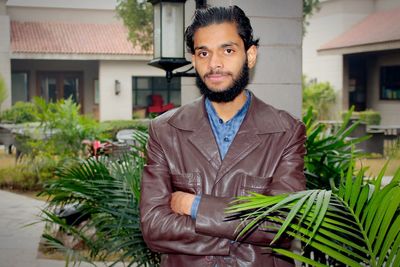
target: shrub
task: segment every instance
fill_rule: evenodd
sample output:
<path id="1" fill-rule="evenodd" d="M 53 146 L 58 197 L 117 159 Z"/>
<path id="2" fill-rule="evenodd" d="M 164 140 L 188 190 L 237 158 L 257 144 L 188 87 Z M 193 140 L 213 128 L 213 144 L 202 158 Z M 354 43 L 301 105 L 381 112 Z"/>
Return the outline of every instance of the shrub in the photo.
<path id="1" fill-rule="evenodd" d="M 317 118 L 320 120 L 329 119 L 330 113 L 330 109 L 336 101 L 336 94 L 333 87 L 327 82 L 320 83 L 309 80 L 307 80 L 307 77 L 303 76 L 303 110 L 304 114 L 311 106 L 317 114 Z"/>
<path id="2" fill-rule="evenodd" d="M 105 121 L 100 123 L 100 128 L 102 133 L 109 138 L 114 138 L 116 135 L 118 131 L 125 129 L 147 129 L 148 121 L 149 120 L 138 119 L 136 120 L 121 120 Z"/>
<path id="3" fill-rule="evenodd" d="M 0 74 L 0 107 L 7 98 L 8 96 L 6 85 L 2 76 Z"/>
<path id="4" fill-rule="evenodd" d="M 381 120 L 381 116 L 379 112 L 370 109 L 365 111 L 360 112 L 360 120 L 368 125 L 379 125 Z"/>
<path id="5" fill-rule="evenodd" d="M 381 121 L 381 117 L 380 113 L 371 109 L 368 109 L 364 111 L 352 112 L 351 118 L 354 120 L 361 120 L 359 121 L 368 125 L 379 125 Z M 348 115 L 349 111 L 346 111 L 342 112 L 342 118 L 343 118 Z"/>
<path id="6" fill-rule="evenodd" d="M 97 139 L 100 134 L 100 130 L 97 122 L 93 119 L 80 115 L 80 107 L 70 99 L 58 101 L 57 103 L 46 103 L 42 98 L 35 98 L 33 103 L 34 107 L 34 115 L 39 121 L 38 127 L 27 126 L 22 133 L 16 137 L 18 151 L 22 151 L 22 155 L 19 159 L 18 165 L 32 176 L 35 183 L 31 188 L 39 187 L 45 182 L 53 178 L 55 170 L 61 166 L 69 166 L 75 164 L 77 159 L 81 157 L 83 149 L 82 141 L 85 139 Z M 17 182 L 19 177 L 14 177 Z"/>
<path id="7" fill-rule="evenodd" d="M 38 120 L 38 118 L 34 115 L 37 113 L 36 108 L 34 104 L 30 102 L 16 102 L 11 108 L 6 110 L 2 112 L 0 120 L 3 122 L 12 123 L 19 124 L 17 123 L 33 122 Z"/>

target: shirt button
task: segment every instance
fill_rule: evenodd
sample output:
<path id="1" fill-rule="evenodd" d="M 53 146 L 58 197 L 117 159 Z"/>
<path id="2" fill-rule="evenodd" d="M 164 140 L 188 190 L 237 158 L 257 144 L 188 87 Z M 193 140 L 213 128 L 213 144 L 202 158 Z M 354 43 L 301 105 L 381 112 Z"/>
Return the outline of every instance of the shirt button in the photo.
<path id="1" fill-rule="evenodd" d="M 229 142 L 230 141 L 228 137 L 226 137 L 222 140 L 224 140 L 224 142 Z"/>
<path id="2" fill-rule="evenodd" d="M 222 124 L 223 124 L 223 120 L 221 119 L 219 119 L 219 123 Z"/>

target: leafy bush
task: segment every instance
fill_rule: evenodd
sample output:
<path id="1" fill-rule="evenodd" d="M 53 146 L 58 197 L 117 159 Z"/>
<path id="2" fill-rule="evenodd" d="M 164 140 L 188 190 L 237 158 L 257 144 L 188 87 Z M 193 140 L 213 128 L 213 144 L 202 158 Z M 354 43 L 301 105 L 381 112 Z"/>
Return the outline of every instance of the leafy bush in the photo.
<path id="1" fill-rule="evenodd" d="M 303 76 L 303 112 L 306 112 L 311 106 L 317 114 L 317 118 L 320 120 L 324 120 L 329 119 L 330 113 L 330 109 L 336 101 L 336 94 L 333 87 L 328 82 L 318 83 L 311 80 L 307 80 L 307 77 Z"/>
<path id="2" fill-rule="evenodd" d="M 356 120 L 361 120 L 359 121 L 368 125 L 379 125 L 381 121 L 381 116 L 379 112 L 371 109 L 368 109 L 364 111 L 352 112 L 351 119 Z M 346 111 L 342 112 L 342 117 L 346 117 L 349 112 L 350 111 Z"/>
<path id="3" fill-rule="evenodd" d="M 30 179 L 36 183 L 30 187 L 34 189 L 39 187 L 48 180 L 54 178 L 56 169 L 61 166 L 69 166 L 74 165 L 81 156 L 83 148 L 82 142 L 85 138 L 92 140 L 97 138 L 100 134 L 98 123 L 93 119 L 80 115 L 80 107 L 70 99 L 66 100 L 62 100 L 56 103 L 46 103 L 42 98 L 34 98 L 32 113 L 38 120 L 38 124 L 34 126 L 31 125 L 24 128 L 22 133 L 16 137 L 18 151 L 22 152 L 18 162 L 19 167 L 34 178 Z M 11 174 L 10 179 L 19 180 L 18 174 Z M 23 107 L 31 107 L 29 104 Z"/>
<path id="4" fill-rule="evenodd" d="M 102 132 L 103 132 L 105 136 L 108 136 L 108 138 L 114 138 L 116 135 L 118 131 L 125 129 L 146 129 L 148 124 L 148 120 L 138 119 L 136 120 L 121 120 L 105 121 L 100 123 L 100 128 Z"/>
<path id="5" fill-rule="evenodd" d="M 10 123 L 14 123 L 16 124 L 21 123 L 38 121 L 38 119 L 35 114 L 37 113 L 36 107 L 33 103 L 29 102 L 16 102 L 11 108 L 6 110 L 2 112 L 0 120 L 3 122 Z"/>
<path id="6" fill-rule="evenodd" d="M 304 159 L 305 165 L 305 173 L 307 180 L 307 188 L 312 189 L 330 189 L 336 185 L 340 180 L 341 175 L 349 169 L 351 160 L 361 156 L 361 152 L 354 149 L 355 145 L 366 140 L 368 136 L 356 138 L 348 138 L 351 134 L 358 126 L 359 122 L 350 125 L 349 121 L 352 114 L 352 109 L 346 116 L 340 128 L 328 130 L 327 125 L 319 123 L 314 119 L 312 108 L 310 108 L 302 119 L 306 126 L 307 139 L 305 144 L 307 152 Z"/>
<path id="7" fill-rule="evenodd" d="M 8 96 L 6 85 L 2 76 L 0 74 L 0 107 L 7 98 Z"/>
<path id="8" fill-rule="evenodd" d="M 82 147 L 82 140 L 87 139 L 94 140 L 100 135 L 100 130 L 97 122 L 93 119 L 80 115 L 80 106 L 72 101 L 72 99 L 65 100 L 61 100 L 56 103 L 46 103 L 44 99 L 40 98 L 35 98 L 34 103 L 37 111 L 36 116 L 39 120 L 40 124 L 36 132 L 27 132 L 28 137 L 37 136 L 26 141 L 30 156 L 48 155 L 51 157 L 55 156 L 59 159 L 71 158 L 75 158 L 79 157 Z"/>
<path id="9" fill-rule="evenodd" d="M 360 120 L 368 125 L 379 125 L 381 120 L 381 116 L 379 112 L 372 110 L 368 110 L 360 112 L 359 111 L 359 116 Z"/>

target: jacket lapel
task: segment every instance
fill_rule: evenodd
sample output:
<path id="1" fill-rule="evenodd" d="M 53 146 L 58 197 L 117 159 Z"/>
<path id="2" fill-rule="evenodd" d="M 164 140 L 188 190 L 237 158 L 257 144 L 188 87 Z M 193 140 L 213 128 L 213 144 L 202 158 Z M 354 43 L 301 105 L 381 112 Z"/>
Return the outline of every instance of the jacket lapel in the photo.
<path id="1" fill-rule="evenodd" d="M 215 169 L 220 169 L 221 161 L 218 146 L 216 142 L 210 126 L 207 120 L 205 123 L 203 122 L 201 127 L 195 130 L 191 136 L 190 134 L 189 140 L 203 155 L 211 164 Z"/>
<path id="2" fill-rule="evenodd" d="M 189 142 L 193 144 L 196 149 L 207 159 L 216 170 L 220 169 L 221 161 L 218 146 L 213 135 L 211 127 L 209 123 L 207 114 L 205 110 L 204 102 L 204 98 L 202 97 L 195 101 L 183 107 L 179 110 L 170 118 L 169 123 L 173 126 L 179 129 L 184 131 L 188 131 L 192 132 L 188 138 Z"/>

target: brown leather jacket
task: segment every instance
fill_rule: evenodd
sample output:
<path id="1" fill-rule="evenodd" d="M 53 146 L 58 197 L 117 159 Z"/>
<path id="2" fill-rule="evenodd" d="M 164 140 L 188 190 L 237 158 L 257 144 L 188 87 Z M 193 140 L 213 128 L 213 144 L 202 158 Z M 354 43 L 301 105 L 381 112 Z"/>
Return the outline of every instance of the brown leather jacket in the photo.
<path id="1" fill-rule="evenodd" d="M 304 124 L 283 111 L 278 110 L 264 103 L 253 95 L 247 115 L 225 157 L 222 161 L 205 110 L 203 98 L 162 115 L 151 122 L 149 130 L 148 157 L 142 180 L 140 209 L 143 236 L 150 249 L 163 253 L 161 266 L 188 266 L 192 267 L 217 266 L 292 266 L 292 263 L 270 253 L 264 247 L 273 239 L 273 234 L 258 230 L 239 242 L 235 242 L 238 220 L 227 221 L 224 211 L 230 201 L 236 196 L 244 195 L 251 191 L 271 195 L 305 189 L 305 179 L 303 169 L 304 143 L 306 138 Z M 176 214 L 170 209 L 170 196 L 173 191 L 181 191 L 202 195 L 196 221 L 190 217 Z"/>

